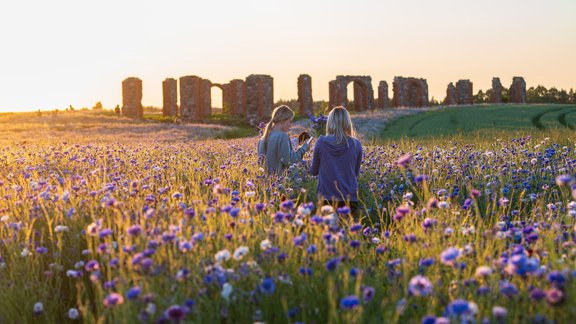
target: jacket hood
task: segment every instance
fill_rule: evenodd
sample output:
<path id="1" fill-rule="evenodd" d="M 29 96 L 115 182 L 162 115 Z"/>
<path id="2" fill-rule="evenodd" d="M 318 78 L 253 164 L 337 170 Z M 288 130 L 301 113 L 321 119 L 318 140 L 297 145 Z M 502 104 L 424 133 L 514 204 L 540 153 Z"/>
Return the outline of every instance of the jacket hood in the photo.
<path id="1" fill-rule="evenodd" d="M 337 157 L 342 155 L 354 147 L 355 144 L 352 138 L 347 138 L 347 142 L 341 143 L 336 143 L 336 137 L 332 135 L 327 135 L 329 136 L 325 136 L 323 140 L 325 144 L 325 146 L 330 155 Z"/>

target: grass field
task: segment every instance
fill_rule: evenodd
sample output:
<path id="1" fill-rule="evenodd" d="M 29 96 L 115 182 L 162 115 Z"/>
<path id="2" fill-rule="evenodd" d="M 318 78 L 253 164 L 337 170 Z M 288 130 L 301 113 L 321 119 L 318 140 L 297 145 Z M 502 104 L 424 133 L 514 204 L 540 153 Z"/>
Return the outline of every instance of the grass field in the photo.
<path id="1" fill-rule="evenodd" d="M 415 138 L 441 136 L 451 136 L 457 134 L 464 134 L 487 130 L 540 131 L 557 128 L 561 129 L 574 130 L 576 126 L 576 105 L 480 105 L 478 106 L 456 107 L 450 107 L 397 119 L 382 131 L 382 137 L 394 139 L 405 137 Z"/>
<path id="2" fill-rule="evenodd" d="M 311 153 L 281 177 L 269 177 L 257 162 L 255 137 L 229 140 L 192 138 L 203 127 L 191 125 L 175 133 L 157 134 L 161 129 L 172 125 L 94 118 L 87 115 L 56 116 L 35 120 L 17 115 L 0 115 L 1 126 L 13 130 L 0 141 L 0 280 L 0 323 L 130 323 L 134 322 L 193 323 L 475 323 L 571 322 L 576 316 L 576 221 L 575 137 L 567 107 L 509 107 L 524 109 L 531 113 L 524 122 L 510 119 L 508 124 L 529 125 L 525 128 L 476 128 L 490 136 L 472 137 L 461 132 L 451 136 L 432 136 L 363 142 L 364 154 L 359 179 L 360 219 L 351 218 L 348 209 L 321 208 L 316 193 L 317 179 L 307 171 Z M 397 123 L 420 118 L 442 121 L 444 111 L 407 117 Z M 92 124 L 98 137 L 77 128 Z M 19 143 L 23 132 L 32 139 Z M 477 117 L 478 126 L 490 119 Z M 489 108 L 496 115 L 503 111 Z"/>

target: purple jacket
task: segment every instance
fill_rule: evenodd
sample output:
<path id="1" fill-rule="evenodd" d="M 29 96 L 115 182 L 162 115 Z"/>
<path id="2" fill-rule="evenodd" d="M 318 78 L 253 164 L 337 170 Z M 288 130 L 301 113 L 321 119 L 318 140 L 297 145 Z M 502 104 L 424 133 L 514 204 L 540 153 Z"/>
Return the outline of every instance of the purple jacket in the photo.
<path id="1" fill-rule="evenodd" d="M 362 157 L 362 147 L 359 140 L 349 136 L 346 143 L 336 144 L 336 137 L 332 135 L 327 136 L 321 136 L 317 141 L 314 148 L 311 169 L 311 175 L 318 175 L 318 184 L 317 189 L 319 197 L 321 196 L 325 199 L 333 201 L 358 201 L 357 192 L 358 185 L 357 178 L 359 174 Z"/>

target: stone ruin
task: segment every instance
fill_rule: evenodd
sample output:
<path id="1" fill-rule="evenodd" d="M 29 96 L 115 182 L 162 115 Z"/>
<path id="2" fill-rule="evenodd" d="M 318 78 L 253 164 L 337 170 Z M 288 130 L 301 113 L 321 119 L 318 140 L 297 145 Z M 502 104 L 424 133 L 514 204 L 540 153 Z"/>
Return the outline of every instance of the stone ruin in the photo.
<path id="1" fill-rule="evenodd" d="M 509 102 L 512 103 L 526 103 L 526 84 L 525 80 L 521 77 L 513 77 L 513 81 L 510 87 L 509 92 Z"/>
<path id="2" fill-rule="evenodd" d="M 444 104 L 447 105 L 456 105 L 457 103 L 457 99 L 456 88 L 452 82 L 450 82 L 447 87 L 446 94 L 446 99 L 445 97 Z"/>
<path id="3" fill-rule="evenodd" d="M 311 78 L 308 74 L 303 74 L 298 77 L 297 86 L 298 92 L 299 112 L 301 116 L 308 116 L 308 114 L 313 114 L 313 110 L 312 87 Z"/>
<path id="4" fill-rule="evenodd" d="M 163 116 L 175 116 L 179 115 L 178 110 L 178 105 L 177 103 L 178 99 L 177 84 L 177 80 L 173 78 L 167 78 L 162 82 L 163 92 Z"/>
<path id="5" fill-rule="evenodd" d="M 495 77 L 492 80 L 492 86 L 489 100 L 490 100 L 491 103 L 502 103 L 502 86 L 499 78 Z"/>
<path id="6" fill-rule="evenodd" d="M 142 95 L 142 80 L 138 78 L 134 77 L 127 77 L 122 83 L 122 88 L 123 104 L 121 110 L 123 116 L 141 118 L 143 117 Z"/>
<path id="7" fill-rule="evenodd" d="M 427 80 L 423 79 L 399 77 L 395 77 L 393 84 L 393 107 L 420 107 L 429 105 Z"/>
<path id="8" fill-rule="evenodd" d="M 336 77 L 336 79 L 329 82 L 329 107 L 332 108 L 338 106 L 348 106 L 347 89 L 347 85 L 351 82 L 353 82 L 354 99 L 354 111 L 370 110 L 373 109 L 374 103 L 374 95 L 370 76 L 340 76 L 342 75 Z"/>
<path id="9" fill-rule="evenodd" d="M 176 80 L 168 78 L 163 83 L 163 94 L 164 98 L 163 107 L 163 113 L 168 116 L 180 116 L 187 119 L 198 120 L 208 117 L 212 114 L 212 108 L 211 91 L 212 87 L 217 87 L 222 90 L 222 113 L 233 116 L 256 116 L 260 118 L 269 117 L 271 113 L 273 104 L 273 81 L 272 77 L 265 75 L 251 75 L 245 81 L 240 79 L 234 79 L 225 84 L 212 83 L 209 79 L 204 79 L 198 76 L 193 75 L 180 77 L 180 105 L 179 110 L 177 107 Z"/>
<path id="10" fill-rule="evenodd" d="M 380 81 L 378 88 L 378 108 L 387 108 L 390 106 L 388 94 L 388 85 L 386 81 Z"/>
<path id="11" fill-rule="evenodd" d="M 444 105 L 469 105 L 473 104 L 473 83 L 468 80 L 458 80 L 455 86 L 452 82 L 448 84 L 447 88 L 446 97 L 444 101 Z"/>
<path id="12" fill-rule="evenodd" d="M 179 116 L 193 120 L 199 120 L 210 116 L 212 112 L 211 101 L 211 87 L 217 87 L 222 90 L 223 104 L 223 114 L 240 117 L 264 119 L 270 117 L 273 107 L 273 78 L 268 75 L 249 75 L 245 80 L 234 79 L 225 84 L 213 83 L 207 79 L 194 75 L 180 77 L 178 90 L 178 81 L 173 78 L 167 78 L 162 82 L 163 96 L 163 116 Z M 348 106 L 347 86 L 353 82 L 354 100 L 353 111 L 370 110 L 374 108 L 374 95 L 370 76 L 362 76 L 338 75 L 336 79 L 329 82 L 329 107 Z M 420 107 L 429 105 L 427 80 L 420 78 L 394 77 L 392 107 Z M 143 117 L 142 94 L 142 81 L 135 77 L 128 77 L 122 83 L 123 104 L 122 115 L 132 117 Z M 455 84 L 449 82 L 444 103 L 448 105 L 473 103 L 473 83 L 469 80 L 460 80 Z M 313 106 L 311 76 L 303 74 L 298 77 L 298 101 L 300 105 L 299 112 L 303 116 L 313 112 Z M 511 103 L 526 103 L 526 83 L 522 77 L 514 77 L 509 93 Z M 388 85 L 386 81 L 379 81 L 377 108 L 386 108 L 390 106 L 388 95 Z M 492 79 L 491 103 L 502 103 L 502 86 L 498 77 Z M 180 106 L 178 106 L 178 91 L 180 95 Z"/>
<path id="13" fill-rule="evenodd" d="M 257 117 L 261 119 L 266 117 L 270 117 L 271 115 L 274 103 L 273 96 L 273 78 L 268 75 L 251 75 L 246 78 L 246 97 L 247 117 Z"/>
<path id="14" fill-rule="evenodd" d="M 467 80 L 461 80 L 457 81 L 456 85 L 456 89 L 457 101 L 459 105 L 469 105 L 473 104 L 473 84 L 470 80 L 466 79 Z"/>

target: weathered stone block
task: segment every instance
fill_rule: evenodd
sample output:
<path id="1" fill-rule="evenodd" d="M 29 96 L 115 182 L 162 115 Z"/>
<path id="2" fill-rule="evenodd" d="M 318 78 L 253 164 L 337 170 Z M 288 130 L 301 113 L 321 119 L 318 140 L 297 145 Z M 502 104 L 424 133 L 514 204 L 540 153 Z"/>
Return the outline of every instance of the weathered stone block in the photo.
<path id="1" fill-rule="evenodd" d="M 393 103 L 394 107 L 416 107 L 427 106 L 429 105 L 428 94 L 428 88 L 427 81 L 424 79 L 411 78 L 399 77 L 395 77 L 393 84 Z"/>
<path id="2" fill-rule="evenodd" d="M 163 90 L 163 116 L 178 116 L 178 107 L 177 100 L 178 102 L 177 84 L 177 80 L 173 78 L 167 78 L 162 82 Z"/>
<path id="3" fill-rule="evenodd" d="M 122 113 L 124 116 L 141 118 L 143 117 L 142 94 L 142 80 L 138 78 L 134 77 L 127 77 L 122 83 L 122 90 L 123 100 Z"/>
<path id="4" fill-rule="evenodd" d="M 305 116 L 309 114 L 313 114 L 313 108 L 312 89 L 311 76 L 303 74 L 298 77 L 297 87 L 298 89 L 298 100 L 300 105 L 299 110 L 300 115 Z"/>

